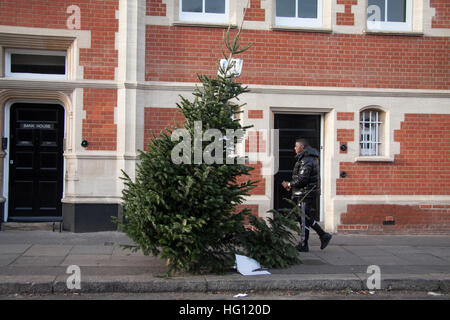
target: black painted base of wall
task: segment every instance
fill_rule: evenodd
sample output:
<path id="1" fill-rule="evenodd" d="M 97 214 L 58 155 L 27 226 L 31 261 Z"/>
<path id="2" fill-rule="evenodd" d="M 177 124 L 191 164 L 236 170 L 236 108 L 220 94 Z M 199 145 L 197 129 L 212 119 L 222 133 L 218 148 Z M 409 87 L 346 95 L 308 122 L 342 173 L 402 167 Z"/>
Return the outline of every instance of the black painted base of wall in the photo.
<path id="1" fill-rule="evenodd" d="M 117 224 L 112 222 L 112 217 L 118 218 L 120 221 L 122 217 L 122 206 L 119 204 L 93 204 L 71 203 L 63 203 L 62 209 L 63 219 L 63 230 L 70 231 L 76 233 L 96 232 L 105 231 L 117 231 Z"/>
<path id="2" fill-rule="evenodd" d="M 1 202 L 0 205 L 0 232 L 2 229 L 2 224 L 4 221 L 5 214 L 4 213 L 4 208 L 5 210 L 4 205 L 5 205 L 4 202 Z"/>

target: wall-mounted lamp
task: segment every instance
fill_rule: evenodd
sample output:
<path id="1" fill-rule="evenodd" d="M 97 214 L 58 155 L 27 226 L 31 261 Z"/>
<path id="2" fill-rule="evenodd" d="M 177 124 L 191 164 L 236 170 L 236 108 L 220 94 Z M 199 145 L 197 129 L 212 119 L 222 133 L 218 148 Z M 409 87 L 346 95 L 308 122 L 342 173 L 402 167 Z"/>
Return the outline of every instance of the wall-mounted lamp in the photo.
<path id="1" fill-rule="evenodd" d="M 340 149 L 341 151 L 345 152 L 347 149 L 347 145 L 345 144 L 341 144 Z"/>
<path id="2" fill-rule="evenodd" d="M 85 148 L 88 147 L 89 143 L 87 140 L 83 140 L 81 143 L 81 146 Z"/>
<path id="3" fill-rule="evenodd" d="M 348 175 L 347 174 L 345 171 L 341 171 L 340 173 L 340 177 L 343 178 L 344 178 Z"/>

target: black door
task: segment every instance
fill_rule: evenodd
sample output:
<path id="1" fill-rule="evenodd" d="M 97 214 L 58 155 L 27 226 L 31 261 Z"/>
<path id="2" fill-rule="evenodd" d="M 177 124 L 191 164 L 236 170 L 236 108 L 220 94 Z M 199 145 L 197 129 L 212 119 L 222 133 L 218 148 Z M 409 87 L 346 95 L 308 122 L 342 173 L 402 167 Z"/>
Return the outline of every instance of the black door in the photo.
<path id="1" fill-rule="evenodd" d="M 290 181 L 292 176 L 292 172 L 295 162 L 295 154 L 294 147 L 296 138 L 306 138 L 312 147 L 319 151 L 320 149 L 320 129 L 321 115 L 278 114 L 275 114 L 274 123 L 274 128 L 279 130 L 279 170 L 274 179 L 274 206 L 276 210 L 291 208 L 290 204 L 286 202 L 283 198 L 290 198 L 290 192 L 287 192 L 281 185 L 282 181 Z M 319 220 L 319 196 L 317 200 L 316 220 Z"/>
<path id="2" fill-rule="evenodd" d="M 10 119 L 9 174 L 8 218 L 19 220 L 31 220 L 46 217 L 60 217 L 62 213 L 61 203 L 63 187 L 63 146 L 64 124 L 64 108 L 56 104 L 42 104 L 16 103 L 11 106 Z"/>

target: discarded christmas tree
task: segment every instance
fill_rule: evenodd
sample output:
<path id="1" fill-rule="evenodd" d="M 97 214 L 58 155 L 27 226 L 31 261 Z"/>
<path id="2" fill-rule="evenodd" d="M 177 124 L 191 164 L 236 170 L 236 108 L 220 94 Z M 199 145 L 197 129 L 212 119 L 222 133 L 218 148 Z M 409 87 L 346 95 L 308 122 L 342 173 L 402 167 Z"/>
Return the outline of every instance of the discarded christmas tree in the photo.
<path id="1" fill-rule="evenodd" d="M 298 262 L 297 253 L 288 235 L 280 233 L 272 234 L 273 226 L 286 230 L 279 223 L 289 220 L 288 225 L 295 229 L 291 217 L 280 218 L 275 212 L 273 223 L 268 225 L 263 221 L 246 217 L 250 214 L 247 208 L 236 213 L 236 206 L 243 203 L 245 197 L 255 185 L 255 181 L 238 182 L 238 177 L 250 174 L 252 168 L 244 164 L 246 160 L 234 154 L 234 144 L 240 143 L 247 127 L 243 127 L 238 117 L 244 105 L 238 104 L 240 95 L 250 90 L 235 80 L 233 57 L 248 49 L 249 45 L 242 47 L 239 42 L 240 29 L 231 41 L 229 29 L 224 38 L 224 42 L 229 54 L 223 53 L 228 63 L 219 67 L 219 74 L 213 78 L 203 75 L 197 76 L 202 85 L 195 88 L 193 102 L 183 97 L 177 107 L 185 117 L 184 131 L 176 131 L 172 128 L 153 137 L 146 152 L 140 152 L 140 160 L 134 181 L 124 172 L 125 187 L 123 191 L 124 223 L 119 226 L 136 244 L 135 250 L 141 250 L 146 255 L 152 254 L 168 261 L 168 274 L 181 270 L 195 273 L 206 272 L 224 272 L 234 265 L 236 253 L 248 254 L 257 258 L 264 257 L 265 253 L 278 255 L 279 259 L 261 259 L 268 262 L 270 267 L 282 267 Z M 263 244 L 278 248 L 254 246 L 254 239 L 268 239 Z M 246 229 L 244 224 L 248 219 L 255 228 Z"/>

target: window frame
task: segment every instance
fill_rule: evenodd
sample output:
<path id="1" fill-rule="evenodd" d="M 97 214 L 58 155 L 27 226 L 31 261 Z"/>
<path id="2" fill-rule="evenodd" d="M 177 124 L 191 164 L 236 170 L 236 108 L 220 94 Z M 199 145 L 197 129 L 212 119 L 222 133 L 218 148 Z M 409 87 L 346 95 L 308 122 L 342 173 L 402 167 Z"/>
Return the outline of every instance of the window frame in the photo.
<path id="1" fill-rule="evenodd" d="M 67 51 L 40 50 L 27 49 L 23 49 L 5 48 L 5 53 L 4 62 L 5 60 L 4 69 L 4 74 L 5 78 L 22 79 L 27 79 L 50 80 L 68 80 L 68 62 Z M 40 55 L 61 56 L 65 56 L 65 74 L 51 74 L 31 73 L 11 72 L 11 54 L 21 54 Z"/>
<path id="2" fill-rule="evenodd" d="M 383 134 L 383 120 L 382 122 L 384 111 L 374 108 L 366 108 L 368 109 L 361 110 L 359 114 L 359 157 L 378 157 L 383 156 L 382 152 L 383 142 L 384 137 Z M 369 124 L 369 130 L 372 131 L 372 125 L 374 128 L 374 132 L 368 134 L 369 136 L 373 134 L 373 137 L 370 137 L 367 141 L 364 135 L 363 131 L 365 128 L 365 124 Z M 363 145 L 369 145 L 369 148 L 364 148 Z M 367 119 L 365 114 L 369 113 L 369 118 Z M 375 113 L 375 116 L 372 120 L 372 113 Z M 366 152 L 362 151 L 366 149 Z M 368 151 L 373 151 L 374 153 Z"/>
<path id="3" fill-rule="evenodd" d="M 412 31 L 413 29 L 412 23 L 413 9 L 413 0 L 406 0 L 405 6 L 406 4 L 405 17 L 405 22 L 380 21 L 369 21 L 368 12 L 369 14 L 369 1 L 367 1 L 366 20 L 366 26 L 367 30 L 372 31 Z M 385 0 L 385 20 L 388 16 L 388 8 L 387 3 L 390 1 L 397 1 L 395 0 Z"/>
<path id="4" fill-rule="evenodd" d="M 295 11 L 296 17 L 278 17 L 276 13 L 276 0 L 275 1 L 275 15 L 274 13 L 275 19 L 275 27 L 296 27 L 315 28 L 319 28 L 323 26 L 323 0 L 317 0 L 317 18 L 301 18 L 297 17 L 298 13 L 298 0 L 296 0 L 296 6 Z"/>
<path id="5" fill-rule="evenodd" d="M 205 10 L 205 1 L 207 0 L 202 0 L 202 8 L 203 12 L 199 13 L 195 12 L 182 12 L 182 4 L 183 0 L 179 0 L 179 21 L 184 22 L 212 23 L 221 23 L 228 24 L 230 21 L 230 0 L 225 0 L 225 13 L 208 13 L 204 12 Z"/>

